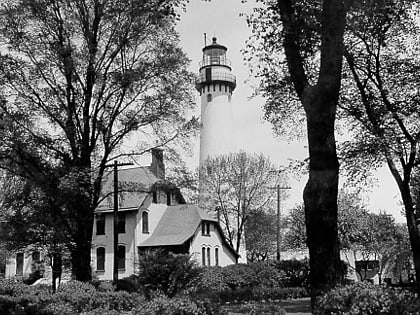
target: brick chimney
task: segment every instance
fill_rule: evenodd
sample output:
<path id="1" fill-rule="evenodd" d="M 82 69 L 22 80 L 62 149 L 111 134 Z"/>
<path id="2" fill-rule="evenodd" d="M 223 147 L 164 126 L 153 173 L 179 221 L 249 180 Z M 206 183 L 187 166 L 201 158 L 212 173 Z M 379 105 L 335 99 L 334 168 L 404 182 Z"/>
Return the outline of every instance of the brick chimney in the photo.
<path id="1" fill-rule="evenodd" d="M 150 169 L 154 175 L 160 179 L 165 179 L 165 167 L 163 159 L 163 149 L 154 148 L 152 150 L 151 148 L 152 159 L 150 167 Z"/>

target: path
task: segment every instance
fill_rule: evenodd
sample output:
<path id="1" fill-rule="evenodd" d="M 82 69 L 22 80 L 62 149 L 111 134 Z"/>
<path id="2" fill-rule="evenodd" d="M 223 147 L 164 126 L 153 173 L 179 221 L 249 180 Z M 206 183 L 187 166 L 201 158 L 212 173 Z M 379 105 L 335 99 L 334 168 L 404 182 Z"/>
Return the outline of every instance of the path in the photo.
<path id="1" fill-rule="evenodd" d="M 286 310 L 286 314 L 303 315 L 309 315 L 313 313 L 311 313 L 310 302 L 310 298 L 298 298 L 300 299 L 295 299 L 285 300 L 281 302 L 282 307 Z"/>

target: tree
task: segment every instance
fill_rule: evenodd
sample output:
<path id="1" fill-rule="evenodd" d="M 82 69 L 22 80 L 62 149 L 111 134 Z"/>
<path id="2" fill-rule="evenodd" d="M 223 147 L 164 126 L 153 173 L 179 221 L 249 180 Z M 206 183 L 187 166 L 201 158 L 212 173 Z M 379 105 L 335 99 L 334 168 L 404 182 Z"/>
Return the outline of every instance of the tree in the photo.
<path id="1" fill-rule="evenodd" d="M 238 252 L 243 242 L 245 225 L 250 219 L 251 214 L 257 212 L 266 211 L 270 209 L 273 192 L 269 189 L 274 185 L 278 179 L 275 168 L 268 158 L 261 155 L 253 155 L 243 152 L 208 158 L 203 165 L 205 165 L 201 171 L 202 177 L 202 184 L 205 189 L 206 193 L 202 202 L 205 209 L 213 214 L 218 206 L 218 210 L 221 224 L 224 230 L 229 244 Z"/>
<path id="2" fill-rule="evenodd" d="M 309 178 L 304 191 L 305 218 L 310 259 L 312 300 L 323 291 L 334 286 L 340 281 L 342 272 L 340 265 L 337 229 L 337 203 L 339 163 L 337 157 L 334 129 L 341 82 L 342 61 L 344 50 L 343 40 L 346 23 L 347 1 L 332 0 L 316 1 L 300 1 L 286 0 L 270 1 L 260 0 L 263 5 L 249 21 L 257 42 L 248 44 L 249 53 L 257 57 L 260 65 L 257 75 L 263 77 L 261 88 L 269 98 L 268 102 L 275 108 L 289 107 L 277 98 L 279 91 L 284 86 L 294 87 L 286 89 L 289 93 L 294 93 L 305 113 L 309 154 Z M 285 59 L 279 58 L 279 51 Z M 283 70 L 287 71 L 288 75 L 284 75 Z"/>
<path id="3" fill-rule="evenodd" d="M 396 224 L 394 218 L 390 215 L 382 212 L 378 214 L 368 212 L 357 193 L 351 192 L 341 191 L 339 195 L 338 225 L 340 249 L 347 262 L 354 261 L 365 261 L 374 260 L 378 261 L 378 270 L 379 280 L 381 283 L 383 274 L 400 272 L 405 267 L 410 255 L 404 249 L 408 244 L 408 240 L 404 238 L 404 230 Z M 306 231 L 304 227 L 304 213 L 302 205 L 292 210 L 289 216 L 290 228 L 285 237 L 285 243 L 288 249 L 301 251 L 307 249 L 305 239 Z M 365 269 L 358 270 L 355 266 L 349 266 L 359 273 L 360 279 L 364 280 L 367 274 Z"/>
<path id="4" fill-rule="evenodd" d="M 275 255 L 276 251 L 276 238 L 277 228 L 276 224 L 277 216 L 272 210 L 265 210 L 261 211 L 251 211 L 246 222 L 244 231 L 246 236 L 247 261 L 251 262 L 258 261 L 264 261 Z"/>
<path id="5" fill-rule="evenodd" d="M 356 6 L 351 17 L 346 43 L 345 58 L 346 79 L 343 83 L 346 92 L 342 94 L 341 104 L 342 116 L 353 131 L 353 138 L 342 145 L 341 151 L 346 167 L 353 174 L 379 165 L 386 164 L 397 184 L 403 203 L 417 279 L 420 280 L 420 233 L 416 220 L 418 216 L 416 204 L 420 199 L 416 176 L 420 162 L 419 155 L 420 132 L 419 123 L 419 95 L 418 91 L 419 73 L 419 62 L 418 35 L 420 31 L 415 15 L 414 1 L 373 1 L 370 6 Z M 420 281 L 417 281 L 417 291 L 420 292 Z M 360 167 L 362 159 L 364 168 Z"/>
<path id="6" fill-rule="evenodd" d="M 100 200 L 102 181 L 107 163 L 113 159 L 147 152 L 152 146 L 180 145 L 198 125 L 195 119 L 188 120 L 188 110 L 193 107 L 192 74 L 187 71 L 188 60 L 178 45 L 178 36 L 174 30 L 177 7 L 185 4 L 183 0 L 120 1 L 98 0 L 37 0 L 31 1 L 22 0 L 3 3 L 0 8 L 0 63 L 1 105 L 6 123 L 2 131 L 0 147 L 1 167 L 29 181 L 47 197 L 51 206 L 46 209 L 53 219 L 53 227 L 65 233 L 67 246 L 71 252 L 72 271 L 77 280 L 91 279 L 90 256 L 94 211 Z M 135 152 L 124 150 L 125 141 L 134 134 L 138 136 Z"/>
<path id="7" fill-rule="evenodd" d="M 4 176 L 1 188 L 3 194 L 0 200 L 0 207 L 1 211 L 0 216 L 1 220 L 4 224 L 0 234 L 5 249 L 9 252 L 24 251 L 29 247 L 35 250 L 40 250 L 45 251 L 45 254 L 50 257 L 50 263 L 52 270 L 52 285 L 53 291 L 55 291 L 57 282 L 61 282 L 62 266 L 62 258 L 66 236 L 64 231 L 54 228 L 54 219 L 51 214 L 49 199 L 38 187 L 34 187 L 30 181 L 15 176 L 9 173 Z"/>

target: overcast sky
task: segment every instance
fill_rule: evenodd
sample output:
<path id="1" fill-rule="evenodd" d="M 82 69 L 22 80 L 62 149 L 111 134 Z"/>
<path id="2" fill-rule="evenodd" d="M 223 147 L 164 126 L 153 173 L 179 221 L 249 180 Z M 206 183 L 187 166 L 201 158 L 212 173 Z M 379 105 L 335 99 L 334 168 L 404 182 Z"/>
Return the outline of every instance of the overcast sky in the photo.
<path id="1" fill-rule="evenodd" d="M 248 4 L 242 4 L 240 0 L 214 0 L 210 1 L 190 0 L 186 12 L 182 14 L 177 29 L 181 37 L 181 45 L 191 60 L 191 70 L 198 73 L 199 63 L 202 57 L 202 49 L 204 45 L 203 33 L 207 33 L 207 38 L 211 40 L 213 36 L 217 36 L 217 42 L 228 47 L 227 56 L 232 62 L 232 73 L 237 76 L 237 87 L 233 93 L 232 102 L 234 121 L 236 129 L 236 142 L 237 148 L 254 153 L 262 153 L 270 157 L 273 163 L 279 166 L 288 164 L 289 159 L 304 159 L 307 155 L 306 143 L 297 141 L 288 144 L 284 139 L 277 138 L 273 135 L 270 124 L 263 121 L 263 115 L 262 106 L 265 101 L 261 98 L 249 99 L 253 91 L 251 84 L 246 82 L 249 76 L 249 70 L 244 64 L 242 55 L 240 51 L 244 48 L 244 42 L 251 34 L 244 17 L 240 17 L 240 13 L 252 12 L 253 1 L 248 1 Z M 387 210 L 395 216 L 398 221 L 405 220 L 400 214 L 399 197 L 395 183 L 391 178 L 387 169 L 381 169 L 378 174 L 380 184 L 369 193 L 369 209 L 373 211 Z M 291 188 L 288 200 L 284 203 L 284 211 L 296 204 L 302 202 L 302 191 L 307 178 L 302 178 L 298 180 L 290 180 Z M 191 167 L 198 167 L 199 152 L 198 139 L 194 156 L 187 160 Z M 201 103 L 197 92 L 197 104 Z"/>

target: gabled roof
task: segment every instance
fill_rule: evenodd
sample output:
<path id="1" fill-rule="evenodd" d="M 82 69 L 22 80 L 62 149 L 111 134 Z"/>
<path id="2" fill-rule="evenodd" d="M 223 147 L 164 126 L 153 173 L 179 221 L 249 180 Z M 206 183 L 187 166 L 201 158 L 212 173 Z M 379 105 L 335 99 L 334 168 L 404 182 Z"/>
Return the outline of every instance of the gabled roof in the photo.
<path id="1" fill-rule="evenodd" d="M 192 237 L 202 221 L 209 221 L 218 222 L 215 219 L 195 205 L 189 204 L 182 204 L 184 205 L 168 206 L 153 233 L 148 239 L 138 246 L 145 247 L 165 246 L 176 245 L 180 245 L 186 242 L 190 238 Z"/>
<path id="2" fill-rule="evenodd" d="M 221 234 L 224 245 L 237 257 L 239 257 L 238 253 L 228 244 L 223 235 L 223 233 L 217 220 L 197 206 L 192 204 L 181 204 L 183 205 L 168 206 L 153 233 L 149 238 L 137 246 L 142 247 L 154 247 L 165 246 L 182 245 L 193 236 L 200 225 L 202 221 L 207 221 L 214 222 L 220 234 Z"/>
<path id="3" fill-rule="evenodd" d="M 149 167 L 138 167 L 136 168 L 122 169 L 118 171 L 118 177 L 120 193 L 119 204 L 119 211 L 135 210 L 139 208 L 155 184 L 162 180 L 155 176 L 152 172 Z M 113 205 L 113 172 L 110 172 L 104 176 L 103 183 L 102 194 L 106 198 L 97 206 L 97 212 L 103 212 L 112 211 Z"/>

